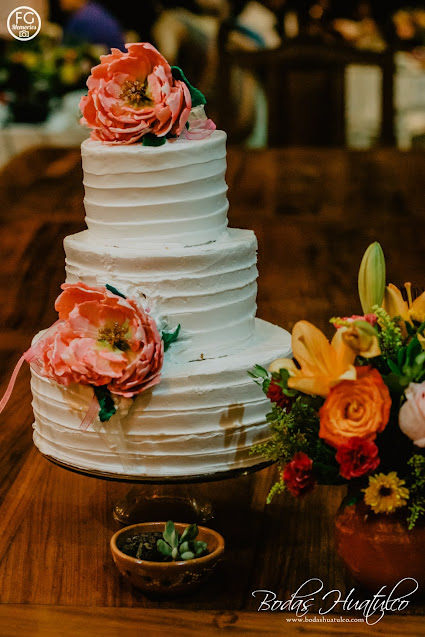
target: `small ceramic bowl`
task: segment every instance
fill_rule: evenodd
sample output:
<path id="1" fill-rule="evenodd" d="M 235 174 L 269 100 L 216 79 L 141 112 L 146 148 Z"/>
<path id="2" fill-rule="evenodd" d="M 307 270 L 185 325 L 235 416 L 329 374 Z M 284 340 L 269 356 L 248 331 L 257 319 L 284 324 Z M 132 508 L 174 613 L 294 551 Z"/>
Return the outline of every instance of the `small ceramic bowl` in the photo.
<path id="1" fill-rule="evenodd" d="M 200 526 L 198 527 L 199 533 L 196 539 L 207 542 L 209 554 L 202 557 L 184 561 L 160 562 L 147 561 L 131 557 L 122 552 L 118 547 L 125 539 L 139 533 L 157 531 L 163 532 L 166 522 L 147 522 L 132 525 L 123 528 L 113 535 L 110 542 L 112 556 L 117 567 L 123 576 L 127 577 L 133 586 L 146 592 L 167 594 L 182 593 L 199 584 L 209 577 L 223 554 L 225 544 L 222 536 L 214 530 Z M 189 524 L 175 523 L 175 527 L 180 535 Z"/>

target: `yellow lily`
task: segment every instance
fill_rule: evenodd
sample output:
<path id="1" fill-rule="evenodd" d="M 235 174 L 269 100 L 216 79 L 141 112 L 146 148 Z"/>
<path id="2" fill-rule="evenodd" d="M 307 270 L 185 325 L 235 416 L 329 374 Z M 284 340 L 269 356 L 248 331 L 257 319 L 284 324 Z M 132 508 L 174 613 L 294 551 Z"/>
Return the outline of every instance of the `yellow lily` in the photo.
<path id="1" fill-rule="evenodd" d="M 293 356 L 298 365 L 295 364 L 293 359 L 278 359 L 271 363 L 269 370 L 276 373 L 282 368 L 287 369 L 290 375 L 288 382 L 288 387 L 310 394 L 326 397 L 332 386 L 344 379 L 356 380 L 356 370 L 353 364 L 356 356 L 355 351 L 345 343 L 341 330 L 337 330 L 330 344 L 323 332 L 307 321 L 300 321 L 295 324 L 292 334 L 292 344 Z"/>
<path id="2" fill-rule="evenodd" d="M 383 308 L 388 314 L 392 318 L 400 316 L 402 321 L 412 323 L 413 320 L 421 323 L 425 321 L 425 292 L 423 293 L 414 300 L 412 300 L 411 283 L 409 282 L 404 284 L 407 292 L 407 301 L 404 300 L 401 291 L 395 285 L 390 284 L 386 287 L 383 304 Z M 404 326 L 402 326 L 402 331 L 405 337 L 407 333 Z"/>

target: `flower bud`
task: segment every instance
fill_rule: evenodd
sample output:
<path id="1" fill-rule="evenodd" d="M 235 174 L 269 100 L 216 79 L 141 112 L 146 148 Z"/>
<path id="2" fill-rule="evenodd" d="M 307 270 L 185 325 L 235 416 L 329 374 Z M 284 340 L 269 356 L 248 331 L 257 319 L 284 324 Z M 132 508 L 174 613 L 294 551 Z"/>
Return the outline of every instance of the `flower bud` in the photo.
<path id="1" fill-rule="evenodd" d="M 366 321 L 354 321 L 353 323 L 345 327 L 340 328 L 343 341 L 358 355 L 368 358 L 379 356 L 381 352 L 376 330 Z"/>
<path id="2" fill-rule="evenodd" d="M 384 295 L 386 274 L 385 269 L 385 258 L 381 247 L 378 242 L 373 242 L 367 249 L 362 259 L 359 271 L 358 280 L 358 287 L 360 300 L 364 314 L 371 313 L 375 305 L 381 307 Z"/>

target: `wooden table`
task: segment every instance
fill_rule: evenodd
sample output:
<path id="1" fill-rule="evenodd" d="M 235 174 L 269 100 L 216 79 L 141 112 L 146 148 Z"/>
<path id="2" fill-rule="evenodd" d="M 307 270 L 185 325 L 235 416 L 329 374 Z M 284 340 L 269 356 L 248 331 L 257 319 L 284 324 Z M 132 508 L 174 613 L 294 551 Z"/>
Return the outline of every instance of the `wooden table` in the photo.
<path id="1" fill-rule="evenodd" d="M 258 601 L 251 596 L 255 589 L 268 589 L 285 601 L 308 578 L 321 578 L 326 591 L 336 588 L 347 593 L 353 584 L 333 550 L 333 517 L 343 494 L 340 488 L 321 487 L 302 501 L 285 495 L 266 507 L 265 498 L 276 471 L 273 467 L 252 476 L 192 488 L 196 492 L 211 496 L 217 512 L 211 525 L 224 534 L 227 544 L 226 557 L 213 580 L 192 596 L 157 601 L 132 590 L 114 568 L 107 543 L 118 526 L 111 517 L 112 504 L 128 490 L 128 486 L 73 474 L 48 463 L 32 445 L 32 418 L 28 369 L 23 369 L 0 423 L 0 635 L 154 635 L 215 635 L 227 630 L 233 635 L 307 634 L 312 635 L 347 634 L 346 624 L 292 623 L 293 614 L 257 612 Z M 337 150 L 294 149 L 254 152 L 229 150 L 230 225 L 254 229 L 259 239 L 259 316 L 290 329 L 298 318 L 306 318 L 331 333 L 328 322 L 331 315 L 346 315 L 360 310 L 355 285 L 361 255 L 371 240 L 380 239 L 387 257 L 388 280 L 399 284 L 408 279 L 421 287 L 425 282 L 425 154 L 387 150 L 364 152 Z M 63 237 L 84 228 L 80 159 L 78 150 L 37 149 L 19 157 L 6 167 L 0 182 L 1 220 L 0 245 L 0 376 L 0 396 L 4 391 L 13 366 L 29 344 L 33 333 L 55 321 L 54 302 L 64 275 Z M 423 604 L 410 605 L 405 614 L 389 614 L 375 627 L 351 622 L 349 635 L 424 635 Z"/>

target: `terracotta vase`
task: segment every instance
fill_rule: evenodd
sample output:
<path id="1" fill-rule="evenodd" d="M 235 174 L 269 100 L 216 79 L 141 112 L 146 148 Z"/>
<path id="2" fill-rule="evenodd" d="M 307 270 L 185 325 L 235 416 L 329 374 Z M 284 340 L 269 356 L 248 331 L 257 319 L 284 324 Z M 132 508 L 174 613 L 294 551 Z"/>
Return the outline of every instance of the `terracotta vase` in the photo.
<path id="1" fill-rule="evenodd" d="M 335 520 L 335 539 L 338 553 L 357 583 L 371 592 L 378 592 L 382 586 L 386 586 L 385 592 L 390 592 L 403 578 L 414 578 L 419 584 L 417 595 L 425 594 L 425 525 L 419 522 L 410 532 L 404 519 L 398 515 L 375 514 L 369 510 L 362 500 L 353 505 L 344 500 L 338 511 Z M 407 580 L 396 587 L 397 594 L 410 593 L 416 587 L 413 581 Z"/>

